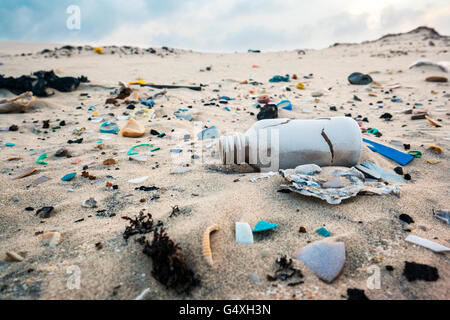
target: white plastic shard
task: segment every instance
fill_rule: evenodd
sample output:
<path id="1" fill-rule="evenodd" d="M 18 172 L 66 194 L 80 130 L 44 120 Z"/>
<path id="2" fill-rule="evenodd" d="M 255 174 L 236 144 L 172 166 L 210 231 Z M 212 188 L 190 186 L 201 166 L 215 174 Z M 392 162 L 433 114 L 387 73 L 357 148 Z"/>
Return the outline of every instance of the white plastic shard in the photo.
<path id="1" fill-rule="evenodd" d="M 345 255 L 345 244 L 342 242 L 334 242 L 316 241 L 300 249 L 294 253 L 294 257 L 301 261 L 321 279 L 330 283 L 339 275 L 344 265 L 346 256 Z"/>
<path id="2" fill-rule="evenodd" d="M 405 240 L 411 243 L 413 243 L 422 246 L 431 250 L 435 252 L 446 252 L 450 251 L 450 248 L 444 246 L 432 241 L 413 235 L 408 235 L 408 236 Z"/>
<path id="3" fill-rule="evenodd" d="M 249 224 L 244 222 L 236 222 L 235 226 L 236 240 L 238 243 L 245 244 L 253 244 L 253 234 L 251 228 Z"/>
<path id="4" fill-rule="evenodd" d="M 128 180 L 128 182 L 134 184 L 138 184 L 142 183 L 148 179 L 148 176 L 144 176 L 144 177 L 135 178 L 135 179 Z"/>

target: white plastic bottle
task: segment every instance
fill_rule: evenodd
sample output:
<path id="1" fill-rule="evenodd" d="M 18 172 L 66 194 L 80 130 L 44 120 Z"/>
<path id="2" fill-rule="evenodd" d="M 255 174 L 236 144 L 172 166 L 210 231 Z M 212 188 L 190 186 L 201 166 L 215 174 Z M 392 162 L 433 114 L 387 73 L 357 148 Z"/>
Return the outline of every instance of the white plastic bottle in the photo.
<path id="1" fill-rule="evenodd" d="M 357 164 L 361 156 L 362 146 L 361 130 L 356 121 L 348 117 L 333 117 L 308 120 L 290 119 L 269 119 L 258 121 L 243 135 L 221 136 L 219 140 L 219 152 L 223 164 L 238 164 L 247 163 L 262 171 L 274 171 L 281 169 L 294 168 L 299 165 L 306 164 L 316 164 L 320 166 L 344 166 L 349 167 Z"/>

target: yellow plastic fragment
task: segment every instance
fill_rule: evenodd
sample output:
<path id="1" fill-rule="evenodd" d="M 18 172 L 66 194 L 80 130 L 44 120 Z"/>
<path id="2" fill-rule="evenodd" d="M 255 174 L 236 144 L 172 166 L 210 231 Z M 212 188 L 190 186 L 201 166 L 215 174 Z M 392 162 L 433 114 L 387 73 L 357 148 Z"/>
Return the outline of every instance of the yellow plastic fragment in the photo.
<path id="1" fill-rule="evenodd" d="M 142 80 L 136 80 L 138 81 L 129 82 L 129 85 L 143 85 L 148 83 Z"/>
<path id="2" fill-rule="evenodd" d="M 443 152 L 443 148 L 439 146 L 435 145 L 431 145 L 427 148 L 430 149 L 436 154 L 441 154 Z"/>
<path id="3" fill-rule="evenodd" d="M 305 88 L 305 85 L 303 83 L 299 82 L 298 84 L 297 82 L 296 88 L 302 90 L 306 89 Z"/>
<path id="4" fill-rule="evenodd" d="M 96 52 L 98 54 L 103 54 L 103 49 L 100 47 L 97 47 L 93 48 L 94 52 Z"/>

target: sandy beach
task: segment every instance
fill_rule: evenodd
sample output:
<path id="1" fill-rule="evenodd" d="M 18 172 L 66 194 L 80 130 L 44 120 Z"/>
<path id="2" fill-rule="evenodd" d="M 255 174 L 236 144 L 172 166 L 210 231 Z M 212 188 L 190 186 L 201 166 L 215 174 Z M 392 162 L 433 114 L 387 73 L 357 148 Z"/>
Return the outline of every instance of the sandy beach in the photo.
<path id="1" fill-rule="evenodd" d="M 85 46 L 60 50 L 65 44 L 21 43 L 0 42 L 0 75 L 17 77 L 41 70 L 54 71 L 57 76 L 87 77 L 90 82 L 82 82 L 73 92 L 58 92 L 49 97 L 36 97 L 38 104 L 22 113 L 0 114 L 0 215 L 0 299 L 134 299 L 147 289 L 143 299 L 258 299 L 346 300 L 349 288 L 361 289 L 369 299 L 450 299 L 450 261 L 447 253 L 439 253 L 404 240 L 410 234 L 450 247 L 450 226 L 435 217 L 433 210 L 449 210 L 450 90 L 448 82 L 430 82 L 425 80 L 429 76 L 449 77 L 449 73 L 435 68 L 408 68 L 418 60 L 450 61 L 450 38 L 425 27 L 414 31 L 356 44 L 336 44 L 324 49 L 250 53 L 204 53 L 168 48 L 103 47 L 100 54 Z M 199 141 L 196 134 L 206 127 L 215 126 L 222 135 L 244 132 L 257 121 L 257 97 L 268 94 L 272 103 L 290 99 L 293 110 L 278 109 L 278 118 L 307 119 L 347 116 L 359 121 L 365 138 L 404 152 L 420 151 L 422 156 L 401 167 L 412 178 L 400 184 L 401 195 L 359 195 L 334 205 L 319 199 L 298 194 L 278 192 L 285 179 L 278 174 L 251 183 L 250 178 L 261 175 L 245 166 L 223 166 L 205 163 L 202 157 L 218 139 Z M 161 221 L 168 235 L 182 250 L 187 265 L 201 281 L 189 294 L 179 293 L 165 286 L 152 275 L 152 259 L 143 253 L 143 246 L 135 240 L 142 236 L 151 241 L 152 233 L 134 235 L 125 241 L 123 234 L 129 222 L 121 217 L 135 217 L 142 211 L 151 214 L 154 222 Z M 341 272 L 331 283 L 325 282 L 293 255 L 294 251 L 316 241 L 345 243 L 345 262 Z M 273 231 L 254 235 L 253 245 L 239 244 L 235 238 L 235 222 L 247 222 L 252 228 L 261 220 L 279 225 Z M 137 139 L 99 132 L 102 121 L 113 121 L 122 129 L 131 116 L 145 127 L 145 134 Z M 119 80 L 126 84 L 140 80 L 153 84 L 202 86 L 200 91 L 185 89 L 160 89 L 130 84 L 132 95 L 114 105 L 104 103 L 120 91 Z M 302 274 L 301 283 L 289 285 L 295 279 L 270 281 L 267 277 L 277 270 L 276 260 L 285 255 Z M 436 267 L 439 277 L 436 281 L 409 280 L 404 276 L 405 261 Z M 368 160 L 393 173 L 397 163 L 371 150 L 363 143 L 361 162 Z M 215 223 L 220 229 L 210 236 L 214 266 L 209 266 L 202 255 L 202 240 L 205 229 Z M 367 85 L 351 85 L 347 79 L 353 71 L 370 75 L 374 81 Z M 437 127 L 426 119 L 412 120 L 411 116 L 423 110 L 441 126 Z M 129 149 L 140 144 L 152 144 L 137 149 L 143 161 L 130 160 Z M 375 269 L 379 271 L 380 288 L 369 288 L 368 282 Z M 180 109 L 193 111 L 193 120 L 179 119 L 173 113 Z M 52 246 L 45 242 L 47 232 L 56 232 L 61 238 Z M 50 206 L 54 208 L 46 219 L 35 214 L 38 210 Z M 268 82 L 275 75 L 290 75 L 289 82 Z M 165 92 L 154 98 L 154 106 L 146 107 L 139 101 L 149 99 L 159 92 Z M 96 199 L 97 207 L 88 209 L 81 204 L 90 198 Z M 0 89 L 0 100 L 16 97 L 8 90 Z M 14 179 L 30 167 L 38 170 L 25 178 Z M 64 147 L 72 157 L 58 157 L 54 154 Z M 325 227 L 331 234 L 327 238 L 314 231 Z M 137 185 L 127 181 L 145 176 L 149 178 Z M 174 149 L 182 149 L 180 162 L 176 164 Z M 71 181 L 61 181 L 64 176 L 73 172 L 77 174 Z M 407 214 L 414 221 L 409 224 L 398 217 Z M 439 154 L 428 148 L 431 144 L 443 149 Z M 9 252 L 17 253 L 23 260 L 10 259 Z M 81 175 L 84 170 L 97 178 L 91 180 Z M 45 164 L 36 163 L 38 157 L 45 153 Z M 174 168 L 188 168 L 186 172 L 173 173 Z M 225 104 L 218 101 L 223 96 L 232 98 Z M 158 188 L 150 191 L 138 190 L 142 186 Z M 305 90 L 296 89 L 297 82 L 304 83 Z M 104 165 L 106 159 L 114 159 L 116 164 Z M 151 134 L 151 130 L 166 134 L 161 137 Z M 50 179 L 41 183 L 34 182 L 44 176 Z M 366 131 L 377 128 L 380 135 Z M 379 118 L 387 112 L 392 118 Z M 67 143 L 81 138 L 82 143 Z M 15 124 L 18 131 L 9 130 Z M 172 214 L 177 205 L 180 211 Z"/>

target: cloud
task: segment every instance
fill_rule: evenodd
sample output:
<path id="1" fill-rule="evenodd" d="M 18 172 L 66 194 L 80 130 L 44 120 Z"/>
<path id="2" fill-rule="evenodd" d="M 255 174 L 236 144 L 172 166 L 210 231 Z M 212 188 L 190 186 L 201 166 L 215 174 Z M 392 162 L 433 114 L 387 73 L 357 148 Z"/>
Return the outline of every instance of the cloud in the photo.
<path id="1" fill-rule="evenodd" d="M 165 45 L 172 47 L 204 51 L 243 51 L 249 48 L 267 50 L 278 50 L 302 48 L 322 48 L 337 42 L 357 42 L 374 39 L 388 33 L 408 31 L 422 23 L 436 28 L 440 33 L 450 34 L 450 6 L 447 0 L 349 0 L 344 2 L 331 0 L 317 0 L 310 2 L 294 0 L 186 0 L 182 1 L 174 0 L 129 0 L 125 1 L 113 0 L 59 0 L 37 1 L 3 0 L 0 6 L 0 40 L 68 43 L 83 44 L 122 44 L 159 47 Z M 81 30 L 75 31 L 66 28 L 66 8 L 71 4 L 80 6 L 81 12 Z"/>

